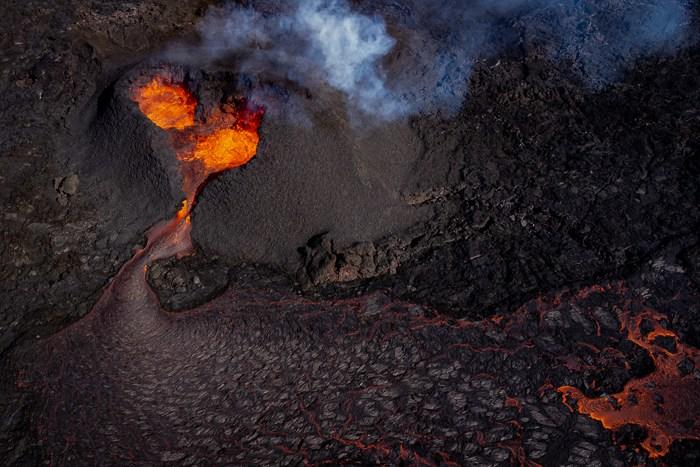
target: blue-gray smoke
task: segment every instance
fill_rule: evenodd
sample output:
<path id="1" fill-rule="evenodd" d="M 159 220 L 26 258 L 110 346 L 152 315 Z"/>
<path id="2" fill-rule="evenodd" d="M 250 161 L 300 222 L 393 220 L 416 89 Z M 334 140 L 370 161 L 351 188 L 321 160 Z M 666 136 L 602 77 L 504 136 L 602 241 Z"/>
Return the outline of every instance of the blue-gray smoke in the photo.
<path id="1" fill-rule="evenodd" d="M 242 71 L 278 74 L 307 88 L 323 82 L 344 94 L 352 108 L 383 119 L 392 119 L 423 111 L 454 111 L 464 103 L 470 71 L 478 60 L 495 56 L 509 48 L 535 45 L 545 58 L 570 65 L 573 73 L 594 90 L 616 79 L 640 57 L 676 50 L 687 39 L 693 0 L 380 0 L 351 7 L 346 0 L 292 0 L 280 12 L 263 14 L 251 8 L 232 6 L 210 9 L 199 27 L 203 42 L 193 54 L 199 59 L 221 60 L 233 56 Z M 398 40 L 388 31 L 387 22 L 398 36 Z"/>
<path id="2" fill-rule="evenodd" d="M 312 88 L 321 81 L 344 93 L 353 108 L 386 119 L 409 112 L 407 105 L 389 90 L 379 62 L 395 47 L 395 40 L 388 34 L 383 19 L 378 16 L 370 16 L 353 11 L 344 0 L 297 0 L 285 14 L 266 15 L 251 8 L 232 6 L 210 9 L 199 27 L 202 43 L 194 52 L 186 50 L 187 60 L 218 59 L 229 57 L 244 72 L 279 75 L 303 86 Z M 169 58 L 182 58 L 183 50 L 172 50 Z"/>

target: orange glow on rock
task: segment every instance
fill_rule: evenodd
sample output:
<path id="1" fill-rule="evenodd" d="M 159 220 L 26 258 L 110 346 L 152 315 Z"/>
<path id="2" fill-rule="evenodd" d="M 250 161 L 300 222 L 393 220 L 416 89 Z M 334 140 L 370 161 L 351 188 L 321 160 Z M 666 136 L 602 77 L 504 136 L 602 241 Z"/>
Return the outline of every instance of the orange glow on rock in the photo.
<path id="1" fill-rule="evenodd" d="M 181 85 L 168 83 L 157 76 L 144 86 L 138 89 L 134 98 L 142 112 L 160 128 L 181 130 L 194 125 L 194 118 L 196 106 L 196 102 L 189 92 Z"/>
<path id="2" fill-rule="evenodd" d="M 642 314 L 630 318 L 628 314 L 622 314 L 621 319 L 628 332 L 628 339 L 647 351 L 655 365 L 655 371 L 644 377 L 628 381 L 622 392 L 605 397 L 588 398 L 579 389 L 569 386 L 562 386 L 558 390 L 568 406 L 570 398 L 576 401 L 575 407 L 577 411 L 601 422 L 606 429 L 615 430 L 627 424 L 639 425 L 647 431 L 647 438 L 641 443 L 652 459 L 664 456 L 668 453 L 673 440 L 688 439 L 700 440 L 700 424 L 693 418 L 700 410 L 700 381 L 692 374 L 692 369 L 700 367 L 700 350 L 681 344 L 676 334 L 662 326 L 665 316 L 646 309 Z M 658 337 L 668 337 L 674 344 L 662 345 Z M 684 366 L 691 369 L 685 372 L 681 370 Z M 651 328 L 647 333 L 641 330 Z"/>

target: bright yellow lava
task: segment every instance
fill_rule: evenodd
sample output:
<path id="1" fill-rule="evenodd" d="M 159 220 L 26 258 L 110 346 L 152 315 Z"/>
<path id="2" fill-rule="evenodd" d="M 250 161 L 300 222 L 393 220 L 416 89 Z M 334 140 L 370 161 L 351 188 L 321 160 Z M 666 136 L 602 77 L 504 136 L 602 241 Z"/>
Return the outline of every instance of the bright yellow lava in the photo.
<path id="1" fill-rule="evenodd" d="M 189 204 L 187 199 L 182 200 L 181 208 L 177 214 L 177 220 L 181 220 L 187 217 L 189 213 Z"/>

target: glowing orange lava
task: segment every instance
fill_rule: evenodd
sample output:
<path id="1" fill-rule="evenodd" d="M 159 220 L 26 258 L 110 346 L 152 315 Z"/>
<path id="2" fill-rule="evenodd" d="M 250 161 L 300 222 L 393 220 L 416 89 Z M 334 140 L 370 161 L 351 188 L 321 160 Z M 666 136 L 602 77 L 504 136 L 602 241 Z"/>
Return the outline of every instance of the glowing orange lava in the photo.
<path id="1" fill-rule="evenodd" d="M 232 168 L 243 165 L 253 158 L 256 152 L 259 138 L 257 132 L 250 131 L 239 129 L 226 128 L 215 131 L 208 135 L 201 137 L 196 141 L 194 150 L 191 155 L 186 155 L 185 158 L 192 157 L 192 159 L 201 161 L 205 166 L 208 171 L 216 172 Z"/>
<path id="2" fill-rule="evenodd" d="M 180 210 L 177 215 L 178 220 L 187 219 L 194 202 L 194 198 L 200 186 L 210 175 L 246 164 L 255 156 L 259 140 L 258 131 L 263 113 L 262 109 L 248 109 L 245 104 L 227 104 L 209 111 L 204 122 L 195 119 L 196 100 L 182 84 L 172 83 L 161 77 L 155 77 L 148 83 L 135 89 L 132 97 L 144 114 L 159 127 L 170 131 L 183 178 L 183 187 L 186 197 Z"/>
<path id="3" fill-rule="evenodd" d="M 181 207 L 176 216 L 177 219 L 180 220 L 187 218 L 189 211 L 189 203 L 187 199 L 186 199 L 182 201 Z"/>
<path id="4" fill-rule="evenodd" d="M 134 99 L 138 104 L 141 111 L 152 121 L 161 128 L 182 130 L 193 125 L 196 106 L 196 102 L 189 92 L 183 86 L 169 83 L 160 78 L 156 77 L 143 87 L 137 89 Z"/>
<path id="5" fill-rule="evenodd" d="M 621 392 L 607 397 L 588 398 L 579 389 L 569 386 L 563 386 L 558 389 L 567 404 L 570 398 L 577 400 L 576 409 L 581 413 L 601 422 L 606 429 L 618 429 L 627 424 L 639 425 L 647 431 L 647 437 L 641 445 L 653 459 L 667 454 L 673 441 L 679 439 L 689 439 L 700 440 L 700 423 L 694 417 L 700 410 L 700 382 L 692 372 L 700 363 L 700 350 L 681 344 L 676 334 L 662 326 L 665 317 L 650 310 L 646 310 L 632 319 L 626 313 L 621 317 L 630 340 L 646 350 L 654 362 L 656 370 L 647 376 L 629 381 Z"/>

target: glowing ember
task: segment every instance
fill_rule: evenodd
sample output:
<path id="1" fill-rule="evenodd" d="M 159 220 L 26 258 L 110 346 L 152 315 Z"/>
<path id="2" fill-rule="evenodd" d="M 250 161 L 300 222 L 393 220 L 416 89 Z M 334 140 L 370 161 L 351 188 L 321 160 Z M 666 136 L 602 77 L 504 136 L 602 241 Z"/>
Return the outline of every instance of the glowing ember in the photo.
<path id="1" fill-rule="evenodd" d="M 700 440 L 700 425 L 694 417 L 700 410 L 699 403 L 700 383 L 691 372 L 700 365 L 700 351 L 680 343 L 674 333 L 662 327 L 663 316 L 648 310 L 632 319 L 626 314 L 622 318 L 629 334 L 628 338 L 648 352 L 655 364 L 656 370 L 648 376 L 628 382 L 623 391 L 608 397 L 588 398 L 577 388 L 565 386 L 558 389 L 567 404 L 567 399 L 572 398 L 577 401 L 576 407 L 579 412 L 601 422 L 606 429 L 617 429 L 627 424 L 635 424 L 647 429 L 647 437 L 641 444 L 653 459 L 667 454 L 673 441 L 677 439 L 691 439 Z"/>
<path id="2" fill-rule="evenodd" d="M 189 212 L 189 204 L 187 200 L 186 199 L 182 201 L 181 208 L 178 212 L 176 216 L 177 220 L 181 220 L 187 217 Z"/>
<path id="3" fill-rule="evenodd" d="M 182 130 L 194 125 L 194 117 L 196 102 L 187 90 L 181 85 L 167 83 L 157 76 L 146 85 L 138 89 L 134 98 L 142 112 L 152 121 L 161 128 Z"/>

